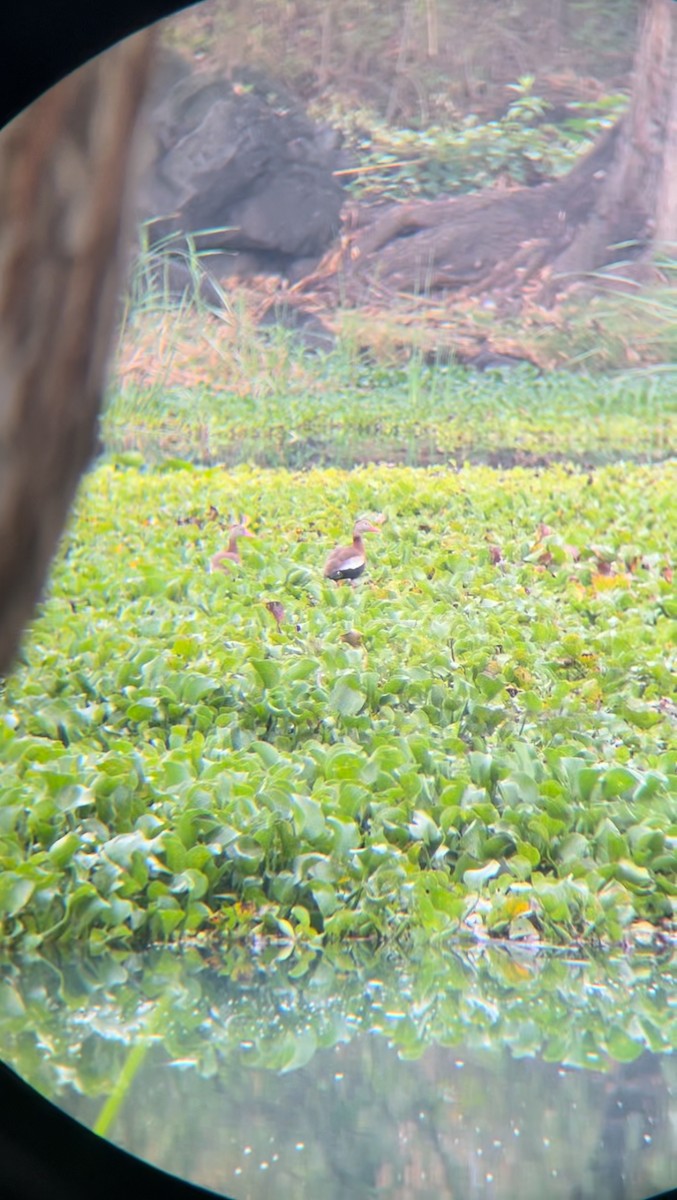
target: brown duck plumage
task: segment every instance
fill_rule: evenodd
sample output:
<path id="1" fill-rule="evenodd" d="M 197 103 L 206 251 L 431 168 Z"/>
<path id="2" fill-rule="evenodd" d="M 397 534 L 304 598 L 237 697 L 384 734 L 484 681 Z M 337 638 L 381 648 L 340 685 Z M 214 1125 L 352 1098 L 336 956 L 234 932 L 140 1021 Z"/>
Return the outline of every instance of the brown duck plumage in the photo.
<path id="1" fill-rule="evenodd" d="M 229 531 L 229 543 L 227 549 L 218 551 L 213 555 L 210 561 L 210 573 L 218 570 L 225 571 L 230 564 L 241 565 L 241 559 L 237 544 L 240 537 L 254 537 L 247 525 L 247 518 L 241 518 L 239 522 L 232 525 Z"/>
<path id="2" fill-rule="evenodd" d="M 325 578 L 338 582 L 346 580 L 351 582 L 358 578 L 364 571 L 366 562 L 366 554 L 362 535 L 367 532 L 376 533 L 380 530 L 367 519 L 360 519 L 355 524 L 353 530 L 353 540 L 351 545 L 338 547 L 329 555 L 324 568 L 324 574 Z"/>

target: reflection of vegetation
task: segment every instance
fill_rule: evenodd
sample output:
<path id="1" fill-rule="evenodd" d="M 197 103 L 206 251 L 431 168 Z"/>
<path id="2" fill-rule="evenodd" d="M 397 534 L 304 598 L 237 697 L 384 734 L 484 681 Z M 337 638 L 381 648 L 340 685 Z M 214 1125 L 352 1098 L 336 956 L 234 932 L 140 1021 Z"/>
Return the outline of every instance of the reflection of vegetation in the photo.
<path id="1" fill-rule="evenodd" d="M 302 1068 L 318 1052 L 350 1041 L 367 1031 L 393 1045 L 404 1059 L 416 1059 L 435 1044 L 509 1052 L 514 1057 L 542 1057 L 547 1061 L 605 1072 L 615 1062 L 632 1062 L 648 1049 L 657 1054 L 677 1049 L 677 1028 L 671 1006 L 677 982 L 674 956 L 634 953 L 627 958 L 571 960 L 562 956 L 488 946 L 467 952 L 425 950 L 405 960 L 387 955 L 374 959 L 368 948 L 357 945 L 350 952 L 332 951 L 305 963 L 300 979 L 298 960 L 287 961 L 271 947 L 255 959 L 236 949 L 206 968 L 204 954 L 196 949 L 67 961 L 26 958 L 5 964 L 0 994 L 0 1037 L 6 1059 L 34 1086 L 54 1097 L 66 1084 L 91 1097 L 106 1096 L 114 1088 L 131 1047 L 148 1038 L 162 1045 L 170 1059 L 187 1063 L 207 1077 L 233 1059 L 249 1069 L 287 1072 Z M 163 1019 L 157 1020 L 157 1004 L 163 1005 Z"/>
<path id="2" fill-rule="evenodd" d="M 183 326 L 169 316 L 163 326 L 173 345 L 171 365 L 159 362 L 152 378 L 153 358 L 145 358 L 145 375 L 126 379 L 105 417 L 105 437 L 111 449 L 146 454 L 151 462 L 173 455 L 200 461 L 298 469 L 321 465 L 345 467 L 382 460 L 417 465 L 471 461 L 544 465 L 548 457 L 591 464 L 626 458 L 661 458 L 670 454 L 677 440 L 674 373 L 595 377 L 553 375 L 539 379 L 528 366 L 516 372 L 510 380 L 465 371 L 458 367 L 426 368 L 418 356 L 404 368 L 391 361 L 381 366 L 366 366 L 348 347 L 328 358 L 306 361 L 283 342 L 267 350 L 252 338 L 236 342 L 222 326 L 201 326 L 198 319 Z M 143 344 L 150 335 L 150 325 L 136 330 Z M 585 334 L 576 347 L 582 353 Z"/>
<path id="3" fill-rule="evenodd" d="M 155 1046 L 123 1103 L 110 1134 L 136 1152 L 237 1196 L 233 1166 L 254 1177 L 261 1159 L 279 1155 L 276 1196 L 313 1196 L 312 1185 L 326 1177 L 336 1196 L 345 1196 L 348 1179 L 359 1189 L 367 1179 L 395 1183 L 404 1165 L 440 1163 L 437 1196 L 450 1195 L 449 1170 L 467 1185 L 469 1165 L 482 1148 L 483 1170 L 493 1172 L 505 1195 L 514 1196 L 515 1174 L 527 1160 L 537 1165 L 526 1196 L 536 1196 L 544 1175 L 556 1171 L 569 1196 L 580 1171 L 583 1181 L 605 1136 L 605 1095 L 614 1118 L 619 1096 L 628 1111 L 636 1078 L 635 1112 L 650 1114 L 651 1154 L 644 1144 L 644 1168 L 633 1153 L 631 1171 L 646 1183 L 632 1195 L 647 1194 L 669 1180 L 669 1132 L 643 1095 L 648 1092 L 660 1106 L 669 1065 L 641 1057 L 648 1048 L 659 1055 L 677 1047 L 677 1030 L 670 1007 L 675 988 L 675 960 L 634 955 L 621 959 L 580 961 L 486 948 L 465 956 L 449 950 L 401 960 L 386 955 L 374 961 L 365 947 L 356 946 L 349 956 L 340 950 L 316 959 L 303 978 L 267 950 L 256 961 L 236 950 L 208 969 L 196 950 L 61 963 L 25 959 L 6 968 L 0 998 L 0 1035 L 6 1059 L 35 1086 L 92 1125 L 135 1048 L 150 1035 Z M 571 1067 L 589 1068 L 590 1087 L 568 1073 Z M 430 1179 L 405 1195 L 432 1196 Z M 293 1191 L 294 1163 L 308 1191 Z M 157 1003 L 166 1004 L 166 1018 L 157 1022 Z M 598 1195 L 589 1183 L 582 1196 Z M 628 1117 L 628 1138 L 637 1119 Z"/>

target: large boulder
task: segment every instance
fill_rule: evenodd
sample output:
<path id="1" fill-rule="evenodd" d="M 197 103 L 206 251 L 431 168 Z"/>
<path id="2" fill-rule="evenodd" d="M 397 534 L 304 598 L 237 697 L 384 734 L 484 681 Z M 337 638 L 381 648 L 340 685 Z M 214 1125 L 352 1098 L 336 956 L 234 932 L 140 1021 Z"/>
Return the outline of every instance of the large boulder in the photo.
<path id="1" fill-rule="evenodd" d="M 344 192 L 333 172 L 342 164 L 340 135 L 335 130 L 312 122 L 289 93 L 251 70 L 241 70 L 232 80 L 207 78 L 191 71 L 176 55 L 166 56 L 159 65 L 149 105 L 149 123 L 153 141 L 152 159 L 142 187 L 138 219 L 148 223 L 150 245 L 168 247 L 180 258 L 190 244 L 201 254 L 211 276 L 219 281 L 235 272 L 244 275 L 268 271 L 290 277 L 298 276 L 297 264 L 301 261 L 305 270 L 316 262 L 337 234 Z"/>

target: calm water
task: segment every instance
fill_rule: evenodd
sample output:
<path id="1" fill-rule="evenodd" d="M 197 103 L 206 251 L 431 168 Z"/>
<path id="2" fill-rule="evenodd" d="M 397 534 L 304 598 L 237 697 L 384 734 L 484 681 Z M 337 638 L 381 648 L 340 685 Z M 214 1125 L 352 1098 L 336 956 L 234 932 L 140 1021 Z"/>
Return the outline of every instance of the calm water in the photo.
<path id="1" fill-rule="evenodd" d="M 253 964 L 245 958 L 207 967 L 196 952 L 61 965 L 36 961 L 5 964 L 0 992 L 0 1028 L 4 1058 L 39 1089 L 88 1126 L 102 1121 L 111 1140 L 165 1169 L 239 1200 L 301 1200 L 357 1198 L 449 1198 L 642 1200 L 677 1183 L 677 1036 L 675 962 L 668 957 L 578 962 L 558 956 L 519 955 L 492 948 L 465 955 L 449 953 L 406 960 L 314 962 L 296 980 L 286 963 Z"/>

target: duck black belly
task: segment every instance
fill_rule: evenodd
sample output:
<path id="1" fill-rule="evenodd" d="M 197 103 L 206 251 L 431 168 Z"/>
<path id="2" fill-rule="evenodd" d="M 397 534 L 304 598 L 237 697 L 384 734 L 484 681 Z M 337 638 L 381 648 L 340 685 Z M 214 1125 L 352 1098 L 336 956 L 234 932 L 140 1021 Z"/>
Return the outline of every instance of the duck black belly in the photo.
<path id="1" fill-rule="evenodd" d="M 344 580 L 353 581 L 362 575 L 365 569 L 365 561 L 357 563 L 353 562 L 349 562 L 333 571 L 327 577 L 336 582 Z"/>

